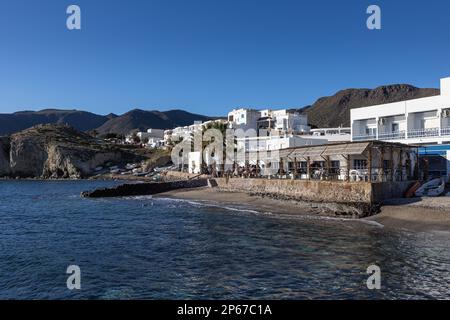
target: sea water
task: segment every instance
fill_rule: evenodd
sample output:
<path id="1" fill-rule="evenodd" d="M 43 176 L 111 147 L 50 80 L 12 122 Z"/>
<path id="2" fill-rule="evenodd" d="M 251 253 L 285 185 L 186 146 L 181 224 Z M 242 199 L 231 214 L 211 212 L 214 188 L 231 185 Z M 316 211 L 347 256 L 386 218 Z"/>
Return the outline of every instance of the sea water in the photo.
<path id="1" fill-rule="evenodd" d="M 403 230 L 391 230 L 375 223 L 303 216 L 278 215 L 275 208 L 269 212 L 260 212 L 243 204 L 232 206 L 209 202 L 146 197 L 99 199 L 84 199 L 79 196 L 81 191 L 116 185 L 116 182 L 93 181 L 0 181 L 0 299 L 289 299 L 450 298 L 450 235 L 445 232 L 433 232 L 421 233 Z M 367 268 L 371 265 L 380 266 L 381 290 L 370 290 L 367 286 Z M 71 265 L 80 266 L 80 290 L 68 290 L 66 269 Z"/>

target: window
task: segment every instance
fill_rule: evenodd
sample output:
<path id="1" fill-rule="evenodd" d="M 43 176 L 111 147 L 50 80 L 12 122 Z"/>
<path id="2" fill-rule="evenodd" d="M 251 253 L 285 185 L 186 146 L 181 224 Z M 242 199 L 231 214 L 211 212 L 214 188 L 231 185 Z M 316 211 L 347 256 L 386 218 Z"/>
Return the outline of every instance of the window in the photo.
<path id="1" fill-rule="evenodd" d="M 371 136 L 375 136 L 376 134 L 376 128 L 366 128 L 366 135 Z"/>
<path id="2" fill-rule="evenodd" d="M 334 168 L 339 168 L 340 166 L 340 161 L 331 161 L 331 167 Z"/>
<path id="3" fill-rule="evenodd" d="M 383 160 L 383 170 L 385 171 L 389 170 L 390 166 L 390 160 Z"/>
<path id="4" fill-rule="evenodd" d="M 321 168 L 325 168 L 325 161 L 315 161 L 311 163 L 311 167 L 314 168 L 318 169 Z"/>
<path id="5" fill-rule="evenodd" d="M 330 173 L 338 174 L 337 173 L 339 172 L 340 168 L 340 161 L 331 161 L 330 166 L 331 164 Z"/>
<path id="6" fill-rule="evenodd" d="M 394 133 L 399 132 L 399 124 L 397 123 L 393 123 L 392 126 L 392 132 Z"/>
<path id="7" fill-rule="evenodd" d="M 354 169 L 367 169 L 367 160 L 361 159 L 354 159 Z"/>
<path id="8" fill-rule="evenodd" d="M 307 172 L 307 162 L 303 161 L 302 160 L 299 164 L 299 170 L 300 174 L 306 174 Z"/>

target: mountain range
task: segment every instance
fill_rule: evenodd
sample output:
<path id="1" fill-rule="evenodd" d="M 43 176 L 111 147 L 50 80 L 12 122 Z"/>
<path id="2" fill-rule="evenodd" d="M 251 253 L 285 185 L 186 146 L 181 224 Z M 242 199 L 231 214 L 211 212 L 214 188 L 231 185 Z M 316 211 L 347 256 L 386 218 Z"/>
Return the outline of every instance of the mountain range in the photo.
<path id="1" fill-rule="evenodd" d="M 40 124 L 67 124 L 81 131 L 88 131 L 95 130 L 100 134 L 113 133 L 122 134 L 126 134 L 135 129 L 143 131 L 149 128 L 162 129 L 175 128 L 173 127 L 189 125 L 196 121 L 206 121 L 212 119 L 211 117 L 191 113 L 181 110 L 174 110 L 162 112 L 158 111 L 147 111 L 136 109 L 130 111 L 120 116 L 113 114 L 105 115 L 99 115 L 84 111 L 70 110 L 46 109 L 39 111 L 23 111 L 10 114 L 0 114 L 0 135 L 8 135 L 31 127 Z"/>
<path id="2" fill-rule="evenodd" d="M 314 127 L 336 127 L 340 126 L 345 127 L 350 127 L 350 110 L 356 108 L 382 104 L 425 97 L 439 95 L 440 89 L 424 88 L 418 88 L 414 86 L 406 84 L 397 84 L 393 85 L 381 86 L 374 89 L 348 89 L 342 90 L 331 96 L 319 98 L 314 104 L 296 110 L 307 114 L 309 123 Z"/>
<path id="3" fill-rule="evenodd" d="M 52 123 L 61 124 L 67 124 L 81 131 L 88 131 L 95 130 L 100 134 L 112 133 L 121 134 L 127 134 L 131 131 L 137 129 L 142 131 L 149 128 L 166 129 L 193 124 L 196 121 L 207 121 L 215 118 L 191 113 L 183 110 L 157 111 L 150 111 L 135 109 L 120 115 L 111 114 L 107 115 L 100 115 L 84 111 L 70 110 L 46 109 L 39 111 L 23 111 L 10 114 L 0 114 L 0 135 L 8 135 L 31 127 L 35 125 Z M 405 84 L 396 84 L 394 85 L 381 86 L 374 89 L 348 89 L 342 90 L 331 96 L 319 98 L 314 104 L 299 108 L 290 108 L 308 115 L 310 126 L 317 127 L 327 127 L 350 126 L 350 110 L 354 108 L 438 95 L 440 89 L 420 88 Z"/>

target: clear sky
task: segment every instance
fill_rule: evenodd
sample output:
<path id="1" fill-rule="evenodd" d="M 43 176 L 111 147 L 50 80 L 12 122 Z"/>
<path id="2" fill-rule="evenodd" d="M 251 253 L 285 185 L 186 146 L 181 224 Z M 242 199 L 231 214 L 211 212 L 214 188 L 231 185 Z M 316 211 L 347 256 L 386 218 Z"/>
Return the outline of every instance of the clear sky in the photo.
<path id="1" fill-rule="evenodd" d="M 48 108 L 79 109 L 104 114 L 112 112 L 120 114 L 134 108 L 167 110 L 177 108 L 208 115 L 224 115 L 232 107 L 247 106 L 260 108 L 271 107 L 301 107 L 312 103 L 318 98 L 345 88 L 375 87 L 383 84 L 408 83 L 423 87 L 439 87 L 439 77 L 450 76 L 450 0 L 413 1 L 409 0 L 381 1 L 349 0 L 311 1 L 291 0 L 91 0 L 0 0 L 0 113 Z M 82 31 L 69 31 L 66 27 L 66 7 L 71 4 L 80 5 L 82 13 Z M 369 31 L 366 27 L 366 8 L 371 4 L 378 4 L 382 11 L 382 30 Z"/>

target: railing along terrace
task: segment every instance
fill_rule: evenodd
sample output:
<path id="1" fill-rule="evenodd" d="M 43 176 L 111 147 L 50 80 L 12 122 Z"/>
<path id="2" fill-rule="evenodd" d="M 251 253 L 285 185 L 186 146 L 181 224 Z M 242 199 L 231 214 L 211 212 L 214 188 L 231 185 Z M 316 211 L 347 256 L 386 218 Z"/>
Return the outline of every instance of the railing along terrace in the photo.
<path id="1" fill-rule="evenodd" d="M 441 135 L 445 136 L 449 136 L 450 134 L 450 127 L 444 127 L 446 128 L 442 128 L 441 131 Z"/>
<path id="2" fill-rule="evenodd" d="M 390 140 L 401 139 L 405 139 L 406 136 L 406 132 L 404 131 L 400 131 L 396 132 L 386 133 L 381 133 L 378 135 L 378 139 L 381 140 Z"/>
<path id="3" fill-rule="evenodd" d="M 408 131 L 408 138 L 413 138 L 428 137 L 432 137 L 439 136 L 439 128 L 429 128 L 427 129 L 417 129 Z"/>
<path id="4" fill-rule="evenodd" d="M 358 136 L 353 136 L 353 141 L 363 141 L 372 140 L 376 140 L 376 135 L 360 135 Z"/>

